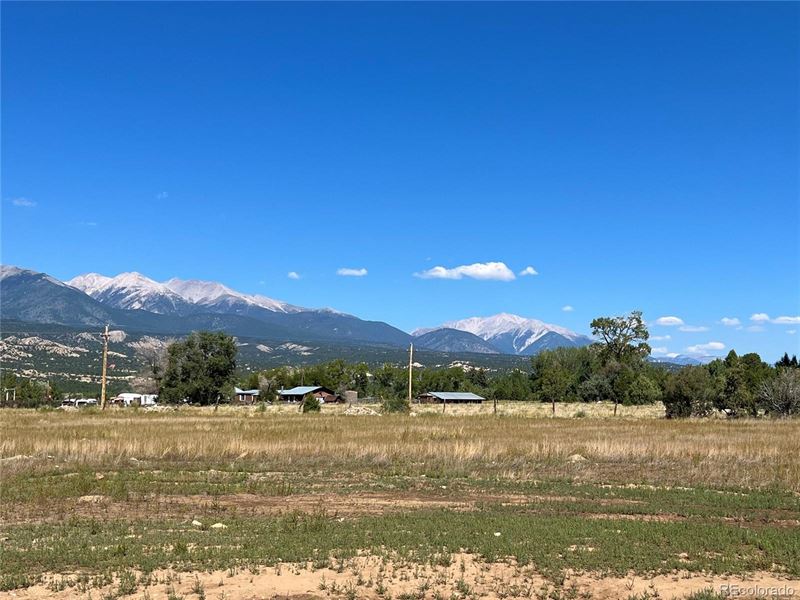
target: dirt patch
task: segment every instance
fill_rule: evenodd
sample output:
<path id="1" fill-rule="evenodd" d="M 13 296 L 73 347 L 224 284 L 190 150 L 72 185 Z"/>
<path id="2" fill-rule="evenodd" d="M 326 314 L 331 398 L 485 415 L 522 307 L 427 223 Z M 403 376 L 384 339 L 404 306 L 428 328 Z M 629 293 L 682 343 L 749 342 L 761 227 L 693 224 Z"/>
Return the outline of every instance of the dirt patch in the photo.
<path id="1" fill-rule="evenodd" d="M 800 592 L 800 579 L 788 579 L 769 573 L 756 573 L 746 578 L 731 576 L 714 576 L 676 572 L 650 578 L 630 577 L 603 577 L 593 574 L 568 574 L 564 582 L 556 585 L 528 567 L 517 566 L 514 562 L 488 563 L 474 560 L 471 555 L 456 555 L 447 566 L 391 561 L 373 556 L 364 556 L 349 560 L 338 569 L 313 569 L 310 564 L 283 564 L 276 567 L 251 567 L 247 569 L 206 573 L 179 573 L 164 571 L 154 573 L 147 585 L 139 584 L 133 598 L 147 596 L 153 600 L 167 599 L 170 593 L 188 598 L 196 597 L 196 590 L 201 587 L 206 597 L 232 600 L 277 599 L 305 600 L 351 598 L 375 599 L 413 594 L 424 598 L 462 596 L 496 599 L 511 597 L 536 597 L 546 589 L 568 594 L 570 590 L 596 600 L 614 600 L 648 592 L 666 600 L 681 598 L 701 590 L 711 589 L 720 592 L 726 586 L 736 586 L 740 589 L 755 588 L 783 591 L 785 598 Z M 14 598 L 64 598 L 87 597 L 87 592 L 71 587 L 54 593 L 47 583 L 61 580 L 60 576 L 46 576 L 44 583 L 30 588 L 0 593 L 0 600 Z M 91 590 L 94 598 L 116 590 L 117 582 L 103 588 Z"/>
<path id="2" fill-rule="evenodd" d="M 406 492 L 363 492 L 347 494 L 317 493 L 276 496 L 242 493 L 215 496 L 203 495 L 150 495 L 128 500 L 116 501 L 106 496 L 86 496 L 62 503 L 57 507 L 28 504 L 6 505 L 3 511 L 3 522 L 8 525 L 30 522 L 58 522 L 66 516 L 92 517 L 101 519 L 124 518 L 129 519 L 148 518 L 154 515 L 183 518 L 201 514 L 217 514 L 251 516 L 269 516 L 294 512 L 307 513 L 325 513 L 332 516 L 353 517 L 382 515 L 387 513 L 442 508 L 460 511 L 477 510 L 482 505 L 521 506 L 542 503 L 577 502 L 586 500 L 573 496 L 509 494 L 488 494 L 475 491 L 447 495 L 415 490 Z M 597 506 L 628 505 L 641 504 L 641 501 L 622 499 L 595 499 L 591 502 Z M 608 518 L 602 515 L 597 518 Z"/>

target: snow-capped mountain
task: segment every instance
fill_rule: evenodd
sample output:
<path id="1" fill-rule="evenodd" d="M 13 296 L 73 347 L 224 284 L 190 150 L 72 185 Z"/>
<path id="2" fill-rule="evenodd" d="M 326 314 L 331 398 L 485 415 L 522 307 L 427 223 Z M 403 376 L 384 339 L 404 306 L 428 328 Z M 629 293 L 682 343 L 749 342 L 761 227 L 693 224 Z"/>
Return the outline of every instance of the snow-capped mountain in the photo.
<path id="1" fill-rule="evenodd" d="M 165 285 L 136 272 L 121 273 L 113 278 L 95 273 L 90 273 L 78 276 L 65 283 L 82 291 L 99 301 L 115 308 L 134 310 L 144 310 L 160 314 L 188 314 L 194 311 L 191 303 Z"/>
<path id="2" fill-rule="evenodd" d="M 247 295 L 236 291 L 218 282 L 195 280 L 184 280 L 172 278 L 162 284 L 189 302 L 203 307 L 223 309 L 223 312 L 234 312 L 238 305 L 254 306 L 275 312 L 291 313 L 298 312 L 306 309 L 260 295 Z"/>
<path id="3" fill-rule="evenodd" d="M 78 289 L 106 305 L 121 309 L 144 310 L 160 314 L 171 314 L 186 315 L 201 311 L 220 313 L 247 314 L 254 309 L 258 312 L 262 309 L 273 312 L 290 313 L 304 310 L 292 305 L 263 296 L 242 294 L 217 282 L 194 280 L 182 280 L 174 278 L 162 283 L 149 278 L 137 272 L 129 272 L 110 277 L 96 273 L 81 274 L 65 283 Z"/>
<path id="4" fill-rule="evenodd" d="M 521 355 L 532 355 L 542 350 L 562 346 L 582 346 L 591 343 L 591 339 L 562 327 L 537 320 L 506 313 L 502 313 L 489 317 L 474 317 L 445 323 L 438 328 L 419 329 L 411 333 L 416 337 L 445 329 L 453 329 L 468 332 L 486 341 L 500 352 Z"/>
<path id="5" fill-rule="evenodd" d="M 77 276 L 66 282 L 66 284 L 81 290 L 91 296 L 93 296 L 101 292 L 103 288 L 111 282 L 113 278 L 96 273 L 88 273 Z"/>

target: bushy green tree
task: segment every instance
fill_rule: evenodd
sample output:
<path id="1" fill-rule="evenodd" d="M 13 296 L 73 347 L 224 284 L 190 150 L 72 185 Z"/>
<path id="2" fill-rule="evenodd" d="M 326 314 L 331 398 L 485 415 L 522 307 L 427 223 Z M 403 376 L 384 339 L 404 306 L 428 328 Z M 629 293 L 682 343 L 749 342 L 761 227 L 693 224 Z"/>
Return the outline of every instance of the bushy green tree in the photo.
<path id="1" fill-rule="evenodd" d="M 494 380 L 492 385 L 490 394 L 492 398 L 507 400 L 514 400 L 518 401 L 531 399 L 533 395 L 530 376 L 519 369 L 515 369 L 509 372 L 497 375 Z"/>
<path id="2" fill-rule="evenodd" d="M 628 315 L 612 317 L 602 317 L 594 319 L 591 324 L 593 334 L 601 339 L 600 346 L 600 359 L 610 380 L 614 403 L 614 414 L 617 415 L 617 406 L 626 397 L 628 385 L 636 380 L 634 372 L 643 366 L 644 361 L 650 352 L 650 347 L 647 343 L 649 333 L 643 320 L 641 311 L 633 311 Z"/>
<path id="3" fill-rule="evenodd" d="M 183 341 L 175 342 L 168 347 L 167 367 L 162 380 L 159 398 L 162 402 L 181 402 L 185 400 L 191 403 L 205 405 L 216 403 L 223 397 L 229 397 L 232 391 L 236 361 L 237 349 L 233 338 L 222 332 L 213 332 L 201 331 L 192 333 Z"/>
<path id="4" fill-rule="evenodd" d="M 592 374 L 585 380 L 580 383 L 577 390 L 578 397 L 581 401 L 588 402 L 598 402 L 610 399 L 613 393 L 611 387 L 610 380 L 603 374 L 598 372 Z"/>
<path id="5" fill-rule="evenodd" d="M 243 382 L 243 388 L 248 390 L 257 389 L 259 388 L 259 376 L 258 372 L 250 372 L 246 378 Z"/>
<path id="6" fill-rule="evenodd" d="M 667 382 L 663 400 L 665 406 L 667 418 L 683 418 L 693 416 L 707 416 L 713 411 L 714 403 L 714 384 L 713 379 L 708 370 L 703 366 L 690 366 L 682 369 L 673 375 Z"/>
<path id="7" fill-rule="evenodd" d="M 629 405 L 637 405 L 652 404 L 662 399 L 662 391 L 659 386 L 646 375 L 640 372 L 627 387 L 625 394 L 624 404 Z"/>
<path id="8" fill-rule="evenodd" d="M 773 369 L 767 364 L 763 362 L 757 353 L 749 353 L 740 357 L 732 349 L 723 361 L 715 361 L 714 365 L 709 365 L 709 370 L 721 380 L 721 388 L 715 400 L 716 408 L 733 417 L 752 416 L 757 416 L 761 403 L 760 392 L 762 385 L 773 376 Z"/>

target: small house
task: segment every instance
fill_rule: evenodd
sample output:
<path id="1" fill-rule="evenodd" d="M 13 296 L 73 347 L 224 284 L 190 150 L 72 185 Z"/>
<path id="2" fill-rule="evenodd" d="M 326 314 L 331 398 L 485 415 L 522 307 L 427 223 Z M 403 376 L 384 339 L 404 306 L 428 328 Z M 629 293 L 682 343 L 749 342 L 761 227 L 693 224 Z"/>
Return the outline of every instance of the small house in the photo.
<path id="1" fill-rule="evenodd" d="M 234 397 L 236 402 L 240 404 L 253 404 L 259 400 L 260 393 L 258 389 L 245 390 L 235 387 L 234 390 Z"/>
<path id="2" fill-rule="evenodd" d="M 417 397 L 417 401 L 423 403 L 481 403 L 486 399 L 476 394 L 468 392 L 427 392 Z"/>
<path id="3" fill-rule="evenodd" d="M 281 401 L 290 402 L 302 402 L 303 398 L 308 394 L 312 394 L 316 398 L 322 403 L 334 403 L 343 402 L 343 398 L 331 390 L 323 386 L 298 386 L 293 388 L 279 391 L 279 396 Z"/>

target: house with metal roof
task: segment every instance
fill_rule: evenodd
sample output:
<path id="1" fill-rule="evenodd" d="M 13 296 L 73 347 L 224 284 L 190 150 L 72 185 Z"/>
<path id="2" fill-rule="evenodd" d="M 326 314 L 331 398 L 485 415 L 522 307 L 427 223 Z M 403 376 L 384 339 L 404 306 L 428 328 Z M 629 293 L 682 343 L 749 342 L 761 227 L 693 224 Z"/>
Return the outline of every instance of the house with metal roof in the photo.
<path id="1" fill-rule="evenodd" d="M 280 400 L 287 402 L 301 402 L 307 394 L 311 394 L 318 399 L 321 403 L 342 402 L 343 398 L 330 389 L 323 386 L 298 386 L 293 388 L 279 391 Z"/>
<path id="2" fill-rule="evenodd" d="M 234 392 L 235 402 L 242 404 L 254 404 L 259 398 L 260 393 L 258 389 L 245 390 L 235 387 Z"/>
<path id="3" fill-rule="evenodd" d="M 486 399 L 476 394 L 468 392 L 444 392 L 433 391 L 418 395 L 417 400 L 424 403 L 481 403 Z"/>

